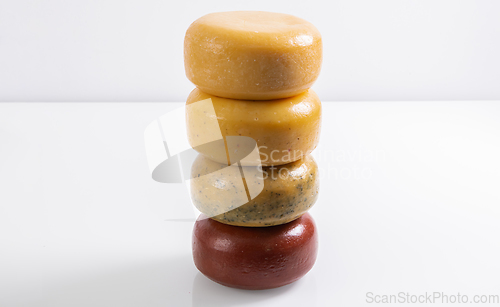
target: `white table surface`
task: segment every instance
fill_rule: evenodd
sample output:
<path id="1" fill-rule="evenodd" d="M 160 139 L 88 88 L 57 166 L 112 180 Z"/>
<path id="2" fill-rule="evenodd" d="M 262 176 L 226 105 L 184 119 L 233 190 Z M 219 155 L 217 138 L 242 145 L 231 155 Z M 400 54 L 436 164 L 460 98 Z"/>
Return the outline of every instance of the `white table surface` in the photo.
<path id="1" fill-rule="evenodd" d="M 198 272 L 193 263 L 191 253 L 191 236 L 195 215 L 189 203 L 189 197 L 184 184 L 162 184 L 151 180 L 146 159 L 143 138 L 144 129 L 152 120 L 182 104 L 176 103 L 0 103 L 0 307 L 25 306 L 94 306 L 369 306 L 367 294 L 388 295 L 403 292 L 416 295 L 437 291 L 452 295 L 500 294 L 500 101 L 484 102 L 324 102 L 324 117 L 320 146 L 314 153 L 321 171 L 321 190 L 319 200 L 310 212 L 315 219 L 320 235 L 319 255 L 314 268 L 300 281 L 278 289 L 259 291 L 236 290 L 213 283 Z"/>

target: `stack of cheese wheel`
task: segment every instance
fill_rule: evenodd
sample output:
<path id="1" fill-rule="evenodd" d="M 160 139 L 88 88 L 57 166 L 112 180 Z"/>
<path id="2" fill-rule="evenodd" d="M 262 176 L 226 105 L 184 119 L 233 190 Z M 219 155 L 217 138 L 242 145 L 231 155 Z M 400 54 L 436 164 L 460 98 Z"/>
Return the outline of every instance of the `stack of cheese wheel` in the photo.
<path id="1" fill-rule="evenodd" d="M 290 15 L 266 12 L 241 11 L 209 14 L 195 21 L 187 30 L 184 49 L 186 75 L 196 86 L 187 99 L 187 106 L 210 98 L 223 140 L 232 136 L 252 138 L 259 150 L 263 184 L 260 194 L 239 206 L 227 205 L 231 200 L 223 192 L 231 189 L 234 195 L 248 195 L 231 182 L 243 171 L 222 171 L 235 161 L 228 161 L 232 149 L 214 150 L 198 145 L 206 143 L 207 123 L 213 121 L 214 113 L 204 112 L 192 114 L 186 109 L 188 138 L 193 148 L 201 154 L 193 164 L 192 198 L 195 205 L 203 214 L 195 224 L 193 235 L 193 254 L 195 265 L 207 277 L 226 286 L 247 289 L 266 289 L 282 286 L 298 280 L 312 268 L 317 255 L 317 233 L 313 219 L 307 212 L 317 199 L 319 187 L 318 168 L 313 158 L 309 155 L 318 143 L 321 123 L 321 103 L 315 92 L 309 89 L 319 75 L 322 59 L 322 41 L 318 30 L 307 21 Z M 247 184 L 253 178 L 245 177 Z M 240 169 L 248 166 L 239 164 Z"/>

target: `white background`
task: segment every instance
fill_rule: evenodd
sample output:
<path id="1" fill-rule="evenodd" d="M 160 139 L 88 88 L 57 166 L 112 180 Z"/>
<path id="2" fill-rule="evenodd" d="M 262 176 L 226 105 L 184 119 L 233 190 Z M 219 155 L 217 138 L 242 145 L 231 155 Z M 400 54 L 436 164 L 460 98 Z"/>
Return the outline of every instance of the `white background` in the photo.
<path id="1" fill-rule="evenodd" d="M 322 73 L 314 88 L 323 100 L 441 100 L 500 99 L 500 0 L 421 0 L 417 1 L 397 0 L 276 1 L 262 0 L 245 1 L 99 0 L 77 1 L 55 0 L 0 0 L 0 101 L 183 101 L 194 86 L 184 76 L 182 48 L 184 33 L 191 22 L 205 14 L 217 11 L 240 10 L 266 10 L 293 14 L 312 22 L 322 33 L 324 41 L 324 61 Z"/>

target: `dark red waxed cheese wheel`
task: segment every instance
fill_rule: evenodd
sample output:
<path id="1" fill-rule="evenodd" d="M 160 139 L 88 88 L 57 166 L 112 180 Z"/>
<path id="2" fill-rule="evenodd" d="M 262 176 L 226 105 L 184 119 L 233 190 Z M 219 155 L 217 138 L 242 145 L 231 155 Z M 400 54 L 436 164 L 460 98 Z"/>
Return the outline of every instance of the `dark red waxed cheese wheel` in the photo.
<path id="1" fill-rule="evenodd" d="M 313 266 L 316 260 L 318 244 L 318 236 L 314 221 L 310 214 L 306 213 L 297 219 L 289 223 L 276 226 L 264 227 L 250 227 L 232 226 L 218 222 L 201 215 L 194 225 L 193 236 L 193 254 L 194 262 L 199 271 L 212 280 L 223 285 L 236 288 L 257 290 L 274 288 L 289 284 L 303 277 Z"/>

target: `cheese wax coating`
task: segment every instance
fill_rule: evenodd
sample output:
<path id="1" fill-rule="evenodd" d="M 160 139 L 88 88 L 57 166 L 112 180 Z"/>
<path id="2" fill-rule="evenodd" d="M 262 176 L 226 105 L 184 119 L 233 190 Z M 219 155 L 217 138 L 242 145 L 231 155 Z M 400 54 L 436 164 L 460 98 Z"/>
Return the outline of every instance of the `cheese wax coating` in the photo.
<path id="1" fill-rule="evenodd" d="M 263 166 L 280 165 L 296 161 L 312 152 L 319 142 L 322 109 L 320 100 L 313 90 L 308 90 L 298 95 L 282 99 L 263 101 L 239 100 L 223 98 L 205 93 L 198 89 L 194 89 L 187 99 L 186 105 L 210 98 L 214 108 L 222 136 L 248 136 L 256 141 L 260 154 L 260 162 Z M 186 108 L 187 112 L 186 116 L 188 140 L 195 150 L 217 162 L 227 164 L 227 157 L 225 150 L 213 151 L 209 151 L 203 147 L 196 147 L 196 144 L 210 143 L 213 118 L 213 113 L 206 112 L 191 112 Z M 228 148 L 233 154 L 234 148 Z M 233 163 L 238 161 L 229 161 Z"/>
<path id="2" fill-rule="evenodd" d="M 319 32 L 311 23 L 294 16 L 278 13 L 251 11 L 239 11 L 235 12 L 224 12 L 208 14 L 195 21 L 187 30 L 184 43 L 184 55 L 185 69 L 188 79 L 204 92 L 218 96 L 237 99 L 264 100 L 283 98 L 299 94 L 312 86 L 319 74 L 322 61 L 322 40 Z"/>
<path id="3" fill-rule="evenodd" d="M 289 223 L 277 226 L 261 228 L 239 227 L 223 224 L 211 219 L 198 219 L 194 226 L 192 244 L 194 262 L 199 271 L 212 280 L 226 286 L 245 289 L 267 289 L 279 287 L 294 282 L 306 274 L 313 266 L 317 256 L 318 242 L 318 236 L 314 220 L 307 212 L 299 218 Z"/>
<path id="4" fill-rule="evenodd" d="M 280 225 L 295 220 L 311 208 L 317 200 L 319 189 L 319 178 L 318 167 L 312 156 L 307 156 L 302 159 L 292 163 L 276 167 L 262 167 L 262 173 L 253 172 L 251 166 L 243 167 L 247 187 L 251 190 L 263 184 L 263 189 L 255 198 L 248 200 L 245 188 L 241 183 L 241 174 L 238 166 L 228 166 L 214 162 L 200 154 L 191 167 L 191 173 L 191 198 L 194 204 L 200 212 L 222 223 L 236 226 L 257 227 Z M 244 169 L 249 167 L 249 171 Z"/>

